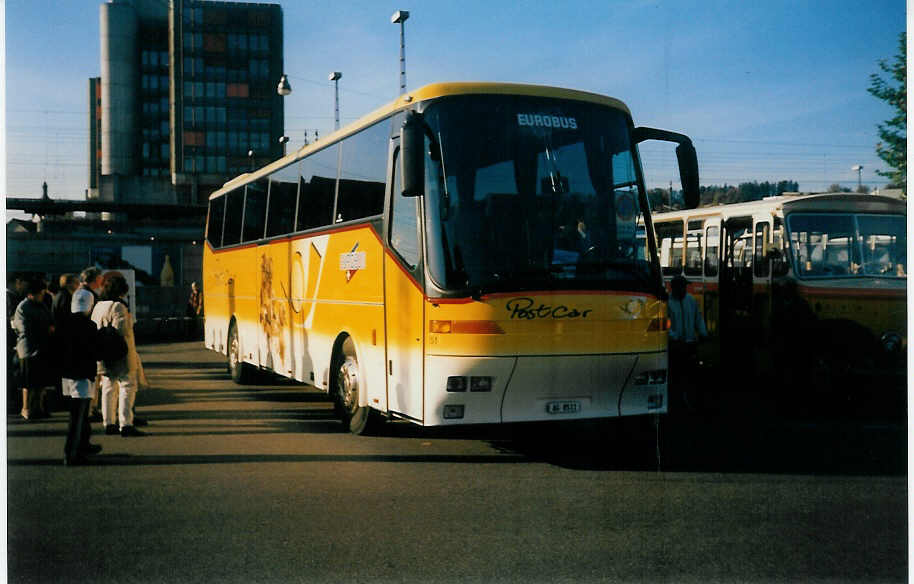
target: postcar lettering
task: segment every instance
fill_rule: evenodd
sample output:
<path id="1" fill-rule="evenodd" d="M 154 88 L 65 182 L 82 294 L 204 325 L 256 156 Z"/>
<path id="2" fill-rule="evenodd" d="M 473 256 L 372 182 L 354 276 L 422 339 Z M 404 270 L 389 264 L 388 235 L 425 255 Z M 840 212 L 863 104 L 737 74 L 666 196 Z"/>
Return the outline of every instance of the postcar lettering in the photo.
<path id="1" fill-rule="evenodd" d="M 519 126 L 543 127 L 561 129 L 578 129 L 576 118 L 543 114 L 519 113 L 517 116 L 517 121 Z"/>
<path id="2" fill-rule="evenodd" d="M 549 318 L 556 319 L 585 319 L 592 311 L 592 309 L 580 309 L 563 305 L 552 306 L 541 303 L 534 308 L 535 301 L 531 298 L 523 297 L 518 298 L 513 298 L 507 302 L 506 307 L 510 314 L 509 319 L 528 320 Z"/>

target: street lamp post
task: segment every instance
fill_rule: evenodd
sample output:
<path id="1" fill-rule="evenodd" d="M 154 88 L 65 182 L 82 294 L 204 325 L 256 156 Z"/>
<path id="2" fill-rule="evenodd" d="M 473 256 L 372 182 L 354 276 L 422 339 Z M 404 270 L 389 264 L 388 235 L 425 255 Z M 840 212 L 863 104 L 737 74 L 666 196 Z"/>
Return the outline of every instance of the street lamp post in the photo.
<path id="1" fill-rule="evenodd" d="M 291 86 L 289 82 L 286 74 L 283 73 L 277 86 L 277 92 L 279 95 L 284 97 L 291 94 L 292 90 Z"/>
<path id="2" fill-rule="evenodd" d="M 249 149 L 247 155 L 250 161 L 250 171 L 253 172 L 254 168 L 254 159 L 255 153 L 253 149 Z"/>
<path id="3" fill-rule="evenodd" d="M 409 11 L 399 10 L 392 15 L 391 19 L 391 23 L 399 23 L 401 32 L 400 57 L 401 72 L 400 73 L 400 95 L 406 93 L 406 82 L 405 59 L 405 22 L 409 17 Z"/>
<path id="4" fill-rule="evenodd" d="M 856 165 L 851 168 L 858 173 L 858 191 L 859 193 L 862 189 L 862 173 L 863 165 Z"/>
<path id="5" fill-rule="evenodd" d="M 282 74 L 277 86 L 277 94 L 284 98 L 292 93 L 291 85 L 286 74 Z M 279 138 L 279 141 L 282 145 L 282 155 L 286 156 L 286 149 L 289 137 L 284 135 Z M 305 143 L 307 144 L 307 139 Z"/>
<path id="6" fill-rule="evenodd" d="M 342 76 L 342 72 L 331 72 L 329 75 L 329 80 L 334 82 L 335 92 L 334 102 L 335 106 L 335 129 L 339 129 L 339 122 L 340 118 L 339 113 L 339 99 L 338 82 Z"/>

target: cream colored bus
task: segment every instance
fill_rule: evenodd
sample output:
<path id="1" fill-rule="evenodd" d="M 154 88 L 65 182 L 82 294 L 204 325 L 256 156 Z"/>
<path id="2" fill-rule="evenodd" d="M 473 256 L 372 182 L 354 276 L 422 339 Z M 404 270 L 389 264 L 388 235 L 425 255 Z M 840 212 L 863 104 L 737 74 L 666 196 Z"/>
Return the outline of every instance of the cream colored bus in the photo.
<path id="1" fill-rule="evenodd" d="M 634 126 L 628 108 L 615 99 L 584 92 L 547 87 L 488 83 L 441 83 L 415 90 L 327 137 L 254 172 L 235 178 L 210 197 L 204 262 L 205 346 L 225 354 L 234 380 L 243 382 L 251 370 L 265 369 L 328 391 L 351 432 L 364 433 L 376 422 L 395 416 L 425 426 L 603 418 L 665 413 L 667 406 L 667 335 L 661 276 L 654 239 L 637 233 L 638 220 L 650 223 L 637 142 L 652 139 L 676 142 L 681 175 L 690 201 L 697 200 L 697 161 L 690 139 L 679 134 Z"/>
<path id="2" fill-rule="evenodd" d="M 812 399 L 832 400 L 836 395 L 850 403 L 883 399 L 886 405 L 903 407 L 907 339 L 906 300 L 906 207 L 904 201 L 875 195 L 790 193 L 757 201 L 655 214 L 654 226 L 663 274 L 667 281 L 682 273 L 690 282 L 688 289 L 701 304 L 712 341 L 704 347 L 703 358 L 731 369 L 733 379 L 780 379 L 786 386 L 807 389 Z"/>

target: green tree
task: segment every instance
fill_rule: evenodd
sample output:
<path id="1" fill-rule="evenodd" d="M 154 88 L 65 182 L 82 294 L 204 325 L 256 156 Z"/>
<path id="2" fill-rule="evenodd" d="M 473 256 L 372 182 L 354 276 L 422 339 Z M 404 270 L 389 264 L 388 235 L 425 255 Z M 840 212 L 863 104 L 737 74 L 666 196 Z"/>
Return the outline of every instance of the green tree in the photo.
<path id="1" fill-rule="evenodd" d="M 877 74 L 871 74 L 869 93 L 881 100 L 885 101 L 893 108 L 895 116 L 878 126 L 880 141 L 876 146 L 877 155 L 893 170 L 887 171 L 875 171 L 880 175 L 889 178 L 893 186 L 906 190 L 906 35 L 903 31 L 899 36 L 899 51 L 891 63 L 884 60 L 879 60 L 879 68 L 891 78 L 887 81 Z"/>

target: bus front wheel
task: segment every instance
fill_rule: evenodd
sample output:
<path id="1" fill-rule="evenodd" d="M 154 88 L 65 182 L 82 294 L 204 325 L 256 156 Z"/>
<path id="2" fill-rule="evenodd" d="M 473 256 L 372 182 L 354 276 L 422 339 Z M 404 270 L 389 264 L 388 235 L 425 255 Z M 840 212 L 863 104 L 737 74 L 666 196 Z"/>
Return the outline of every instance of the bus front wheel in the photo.
<path id="1" fill-rule="evenodd" d="M 233 322 L 230 329 L 229 336 L 228 354 L 227 359 L 229 372 L 233 381 L 238 384 L 245 384 L 251 382 L 251 374 L 250 367 L 243 362 L 240 349 L 240 342 L 237 327 Z"/>
<path id="2" fill-rule="evenodd" d="M 367 406 L 359 406 L 360 393 L 363 389 L 360 380 L 359 366 L 355 352 L 354 343 L 348 336 L 342 344 L 336 362 L 336 400 L 337 410 L 343 423 L 353 434 L 361 435 L 373 433 L 382 421 L 379 415 Z"/>

